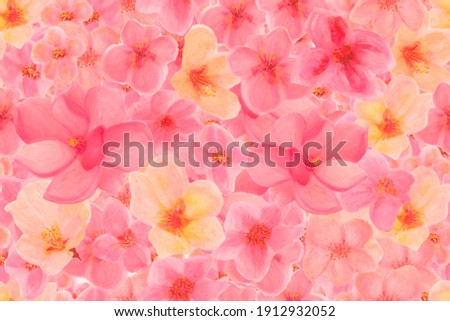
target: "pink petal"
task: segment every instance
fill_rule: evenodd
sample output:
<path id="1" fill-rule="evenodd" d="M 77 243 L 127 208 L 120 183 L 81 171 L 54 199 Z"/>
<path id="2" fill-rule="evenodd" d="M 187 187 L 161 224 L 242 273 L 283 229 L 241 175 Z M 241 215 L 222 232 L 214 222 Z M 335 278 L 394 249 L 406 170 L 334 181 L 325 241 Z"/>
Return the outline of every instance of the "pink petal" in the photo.
<path id="1" fill-rule="evenodd" d="M 132 74 L 131 83 L 136 89 L 148 93 L 152 93 L 161 88 L 162 85 L 167 74 L 167 67 L 159 64 L 149 59 L 148 58 L 143 66 L 139 68 L 136 68 Z"/>
<path id="2" fill-rule="evenodd" d="M 91 263 L 88 275 L 89 280 L 95 285 L 107 289 L 114 289 L 120 284 L 124 277 L 124 272 L 123 268 L 120 264 L 113 262 L 109 262 L 97 259 L 96 259 Z"/>
<path id="3" fill-rule="evenodd" d="M 149 248 L 144 246 L 140 244 L 136 244 L 136 245 L 129 249 L 125 250 L 123 257 L 123 263 L 126 270 L 130 272 L 136 272 L 148 266 L 150 262 L 150 253 Z"/>
<path id="4" fill-rule="evenodd" d="M 104 141 L 103 142 L 104 128 L 102 127 L 98 127 L 89 134 L 86 139 L 86 148 L 81 156 L 80 162 L 84 169 L 88 171 L 99 165 L 103 157 L 102 149 Z"/>
<path id="5" fill-rule="evenodd" d="M 72 163 L 76 155 L 68 145 L 57 141 L 46 140 L 43 141 L 24 146 L 17 156 L 17 160 L 33 173 L 38 176 L 43 177 L 51 177 L 58 174 Z"/>
<path id="6" fill-rule="evenodd" d="M 206 255 L 202 256 L 193 257 L 185 261 L 183 265 L 184 270 L 184 274 L 188 279 L 193 280 L 198 280 L 204 278 L 208 273 L 211 268 L 213 262 L 211 257 Z"/>
<path id="7" fill-rule="evenodd" d="M 401 203 L 398 199 L 396 199 L 389 197 L 380 197 L 374 204 L 371 210 L 370 215 L 372 221 L 376 227 L 384 231 L 388 231 L 392 229 L 399 209 L 400 209 Z"/>
<path id="8" fill-rule="evenodd" d="M 403 21 L 410 29 L 414 30 L 418 30 L 421 26 L 422 22 L 424 18 L 424 8 L 422 4 L 417 0 L 404 0 L 399 3 L 398 11 Z"/>
<path id="9" fill-rule="evenodd" d="M 354 273 L 353 269 L 350 263 L 347 259 L 341 259 L 337 260 L 331 260 L 327 272 L 329 277 L 335 286 L 342 286 L 350 283 L 353 277 Z"/>
<path id="10" fill-rule="evenodd" d="M 258 246 L 244 245 L 241 250 L 238 256 L 235 260 L 236 267 L 239 273 L 244 277 L 249 280 L 258 281 L 262 280 L 269 270 L 270 264 L 273 254 L 269 253 L 267 246 Z"/>
<path id="11" fill-rule="evenodd" d="M 130 216 L 125 206 L 118 200 L 110 197 L 107 201 L 104 211 L 104 218 L 102 222 L 102 228 L 107 232 L 113 236 L 117 237 L 125 233 L 128 227 L 130 219 Z"/>
<path id="12" fill-rule="evenodd" d="M 160 21 L 163 27 L 170 32 L 178 34 L 185 34 L 192 22 L 194 14 L 193 6 L 190 1 L 169 0 L 165 0 L 162 5 L 159 14 Z"/>
<path id="13" fill-rule="evenodd" d="M 371 228 L 369 224 L 365 221 L 360 219 L 355 219 L 343 225 L 344 229 L 344 238 L 348 245 L 353 248 L 359 248 L 364 246 L 366 242 L 370 239 L 373 233 Z"/>
<path id="14" fill-rule="evenodd" d="M 311 48 L 303 51 L 299 56 L 297 60 L 291 75 L 291 82 L 298 83 L 304 85 L 313 85 L 328 82 L 329 74 L 327 71 L 330 64 L 330 59 L 326 51 L 320 48 Z"/>
<path id="15" fill-rule="evenodd" d="M 51 105 L 49 100 L 41 98 L 30 98 L 18 103 L 16 108 L 15 123 L 17 132 L 24 142 L 31 143 L 43 140 L 63 140 L 71 135 L 67 131 L 53 116 Z"/>
<path id="16" fill-rule="evenodd" d="M 218 300 L 218 296 L 225 291 L 229 284 L 227 279 L 211 280 L 207 279 L 203 279 L 195 283 L 194 291 L 191 296 L 192 300 L 199 301 L 207 301 L 212 300 L 210 301 Z"/>
<path id="17" fill-rule="evenodd" d="M 450 85 L 446 83 L 443 83 L 439 84 L 433 96 L 433 101 L 436 107 L 440 109 L 445 111 L 448 106 L 450 106 L 450 93 L 449 95 L 450 89 Z"/>
<path id="18" fill-rule="evenodd" d="M 278 252 L 282 249 L 292 244 L 297 239 L 301 236 L 301 229 L 294 227 L 276 226 L 272 231 L 271 237 L 268 243 L 270 247 L 275 251 L 273 252 Z"/>
<path id="19" fill-rule="evenodd" d="M 339 164 L 338 160 L 333 159 L 330 165 L 323 164 L 314 172 L 319 181 L 329 188 L 336 191 L 345 191 L 363 181 L 366 177 L 366 173 L 356 164 L 348 162 L 344 165 Z"/>
<path id="20" fill-rule="evenodd" d="M 230 67 L 232 72 L 237 75 L 244 78 L 253 76 L 253 72 L 255 67 L 260 63 L 260 57 L 258 53 L 252 49 L 245 47 L 238 47 L 231 53 L 229 57 L 229 61 Z"/>
<path id="21" fill-rule="evenodd" d="M 323 273 L 325 269 L 326 269 L 330 262 L 330 257 L 328 252 L 319 249 L 311 248 L 312 249 L 307 249 L 304 255 L 302 262 L 305 273 L 309 280 L 313 280 Z"/>
<path id="22" fill-rule="evenodd" d="M 376 74 L 384 72 L 390 69 L 394 64 L 394 59 L 387 43 L 384 39 L 375 33 L 363 30 L 357 30 L 354 35 L 354 42 L 353 49 L 357 58 L 357 61 Z"/>
<path id="23" fill-rule="evenodd" d="M 307 30 L 315 44 L 319 47 L 329 50 L 335 47 L 347 44 L 351 34 L 351 30 L 346 21 L 341 16 L 334 16 L 327 12 L 317 10 L 309 15 L 307 23 Z"/>
<path id="24" fill-rule="evenodd" d="M 130 49 L 123 46 L 117 46 L 113 47 L 106 52 L 103 59 L 103 70 L 107 76 L 108 76 L 113 80 L 121 82 L 129 82 L 131 79 L 131 71 L 133 70 L 132 65 L 133 53 Z"/>
<path id="25" fill-rule="evenodd" d="M 89 171 L 85 171 L 78 162 L 75 162 L 62 173 L 54 177 L 45 194 L 44 198 L 50 201 L 58 203 L 74 203 L 82 201 L 93 195 L 97 188 L 97 183 L 98 169 L 96 168 Z"/>
<path id="26" fill-rule="evenodd" d="M 241 86 L 242 94 L 243 98 L 246 103 L 248 108 L 252 111 L 258 114 L 270 112 L 278 107 L 284 97 L 284 93 L 282 92 L 280 87 L 275 83 L 270 83 L 261 73 L 253 77 L 242 82 Z"/>
<path id="27" fill-rule="evenodd" d="M 93 244 L 92 251 L 93 255 L 94 255 L 100 259 L 113 262 L 117 261 L 121 257 L 121 252 L 119 248 L 118 240 L 114 237 L 108 234 L 104 234 L 96 238 Z"/>
<path id="28" fill-rule="evenodd" d="M 178 54 L 178 45 L 176 41 L 175 41 L 173 37 L 163 36 L 156 39 L 151 42 L 151 52 L 155 55 L 155 59 L 157 63 L 162 63 L 166 64 L 175 60 Z"/>
<path id="29" fill-rule="evenodd" d="M 335 193 L 321 183 L 313 176 L 305 186 L 297 185 L 296 191 L 296 198 L 297 202 L 307 210 L 312 212 L 316 214 L 328 214 L 336 212 L 342 209 L 341 205 L 336 197 Z"/>
<path id="30" fill-rule="evenodd" d="M 123 103 L 122 95 L 116 90 L 104 86 L 101 86 L 90 89 L 86 95 L 85 103 L 89 117 L 89 125 L 92 130 L 98 127 L 98 126 L 109 127 L 123 120 L 125 116 L 125 109 Z"/>

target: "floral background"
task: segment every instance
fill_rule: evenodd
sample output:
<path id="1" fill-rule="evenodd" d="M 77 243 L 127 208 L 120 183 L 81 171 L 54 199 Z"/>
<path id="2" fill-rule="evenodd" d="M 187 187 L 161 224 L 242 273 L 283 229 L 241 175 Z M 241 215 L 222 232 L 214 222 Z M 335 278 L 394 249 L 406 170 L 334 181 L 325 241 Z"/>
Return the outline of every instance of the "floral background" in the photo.
<path id="1" fill-rule="evenodd" d="M 439 0 L 0 0 L 0 300 L 450 300 L 450 29 L 450 1 Z M 274 155 L 274 167 L 262 162 L 253 167 L 241 167 L 238 161 L 250 155 L 215 153 L 211 161 L 218 166 L 178 166 L 174 161 L 195 156 L 182 153 L 161 167 L 139 164 L 139 147 L 127 156 L 124 148 L 117 148 L 117 155 L 129 163 L 106 167 L 105 142 L 120 142 L 126 133 L 133 142 L 156 145 L 192 135 L 200 142 L 215 142 L 225 146 L 231 142 L 261 142 L 268 133 L 277 142 L 292 143 L 284 155 Z M 339 153 L 345 165 L 317 150 L 300 166 L 286 167 L 286 163 L 311 142 L 325 142 L 327 133 L 346 143 Z M 167 152 L 157 146 L 149 162 Z M 263 156 L 264 150 L 255 146 L 252 153 Z"/>

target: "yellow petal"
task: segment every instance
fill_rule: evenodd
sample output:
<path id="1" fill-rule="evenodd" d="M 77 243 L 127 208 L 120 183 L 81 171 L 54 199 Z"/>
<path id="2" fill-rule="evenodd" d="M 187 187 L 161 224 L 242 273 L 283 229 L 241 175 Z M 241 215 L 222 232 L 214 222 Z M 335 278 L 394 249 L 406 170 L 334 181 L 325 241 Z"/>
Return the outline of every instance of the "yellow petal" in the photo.
<path id="1" fill-rule="evenodd" d="M 213 31 L 208 27 L 203 25 L 194 25 L 188 32 L 185 37 L 185 42 L 183 50 L 183 55 L 182 64 L 183 68 L 190 68 L 194 66 L 198 66 L 204 64 L 209 55 L 214 53 L 216 49 L 217 40 L 215 35 Z"/>
<path id="2" fill-rule="evenodd" d="M 188 71 L 182 69 L 176 73 L 174 75 L 171 79 L 172 86 L 173 86 L 177 94 L 180 98 L 187 99 L 192 99 L 196 101 L 197 103 L 199 100 L 199 96 L 191 82 L 188 72 Z"/>
<path id="3" fill-rule="evenodd" d="M 25 43 L 29 40 L 33 33 L 33 29 L 32 29 L 31 25 L 27 24 L 13 28 L 4 30 L 4 40 L 9 43 L 15 47 L 19 49 L 22 48 Z"/>
<path id="4" fill-rule="evenodd" d="M 432 287 L 429 292 L 429 300 L 434 301 L 450 301 L 450 281 L 446 280 L 441 280 L 436 283 Z"/>
<path id="5" fill-rule="evenodd" d="M 172 255 L 183 254 L 189 254 L 191 251 L 191 247 L 185 238 L 165 231 L 157 227 L 155 227 L 150 231 L 149 236 L 149 240 L 155 248 L 157 253 L 160 258 L 164 258 Z"/>
<path id="6" fill-rule="evenodd" d="M 401 153 L 405 151 L 410 145 L 408 138 L 404 135 L 386 139 L 379 140 L 374 146 L 374 149 L 381 153 L 385 154 L 390 157 L 396 160 L 400 157 Z"/>
<path id="7" fill-rule="evenodd" d="M 368 102 L 358 103 L 355 107 L 355 112 L 359 118 L 363 119 L 370 123 L 376 124 L 381 123 L 382 119 L 382 115 L 386 108 L 385 103 L 382 99 L 372 101 Z"/>
<path id="8" fill-rule="evenodd" d="M 225 237 L 224 232 L 222 226 L 217 218 L 213 217 L 206 217 L 201 219 L 192 221 L 183 231 L 186 238 L 191 245 L 202 250 L 210 251 L 215 249 L 224 241 Z"/>
<path id="9" fill-rule="evenodd" d="M 429 229 L 425 226 L 421 226 L 417 228 L 408 230 L 396 230 L 395 224 L 393 229 L 394 235 L 393 240 L 397 243 L 404 245 L 416 251 L 418 250 L 423 243 L 429 236 Z"/>
<path id="10" fill-rule="evenodd" d="M 209 181 L 203 180 L 198 180 L 191 183 L 186 189 L 183 198 L 186 206 L 185 213 L 187 218 L 195 220 L 196 219 L 207 216 L 215 216 L 219 214 L 223 204 L 223 200 L 221 192 L 215 184 Z"/>
<path id="11" fill-rule="evenodd" d="M 200 107 L 210 114 L 224 120 L 235 118 L 238 114 L 240 110 L 241 106 L 238 97 L 233 93 L 229 90 L 220 87 L 216 89 L 215 96 L 200 96 L 198 103 Z"/>

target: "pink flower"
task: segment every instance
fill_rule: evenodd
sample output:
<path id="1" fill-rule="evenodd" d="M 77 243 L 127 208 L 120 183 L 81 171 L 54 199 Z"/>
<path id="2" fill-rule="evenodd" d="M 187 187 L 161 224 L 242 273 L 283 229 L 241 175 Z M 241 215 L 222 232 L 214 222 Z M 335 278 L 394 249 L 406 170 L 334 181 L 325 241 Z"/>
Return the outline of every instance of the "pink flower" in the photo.
<path id="1" fill-rule="evenodd" d="M 23 260 L 15 251 L 11 251 L 6 262 L 5 267 L 6 272 L 14 276 L 19 283 L 21 296 L 25 299 L 29 299 L 33 298 L 42 293 L 42 292 L 47 284 L 48 276 L 43 272 L 41 268 L 36 265 L 30 263 Z"/>
<path id="2" fill-rule="evenodd" d="M 52 82 L 43 78 L 41 75 L 42 71 L 42 67 L 34 63 L 31 58 L 31 54 L 33 43 L 28 41 L 21 49 L 17 49 L 11 46 L 4 55 L 0 69 L 0 75 L 6 87 L 19 89 L 24 97 L 44 96 L 49 88 L 52 84 Z"/>
<path id="3" fill-rule="evenodd" d="M 334 124 L 330 121 L 321 117 L 316 110 L 312 110 L 304 116 L 297 113 L 289 113 L 276 120 L 272 127 L 271 134 L 271 140 L 277 144 L 278 148 L 271 148 L 271 158 L 275 165 L 271 167 L 267 160 L 248 170 L 251 177 L 259 185 L 270 187 L 270 193 L 274 199 L 283 204 L 296 200 L 303 209 L 318 214 L 330 214 L 338 211 L 342 208 L 336 192 L 344 192 L 364 180 L 366 173 L 355 163 L 360 160 L 366 151 L 367 137 L 366 131 L 350 120 L 343 117 Z M 340 159 L 333 159 L 331 153 L 326 152 L 326 149 L 346 141 L 339 153 Z M 290 147 L 284 149 L 279 147 L 285 142 L 293 143 Z M 331 143 L 327 137 L 332 137 Z M 312 149 L 307 146 L 317 146 Z M 317 147 L 319 143 L 321 148 Z"/>
<path id="4" fill-rule="evenodd" d="M 395 270 L 389 270 L 385 272 L 378 271 L 362 274 L 356 279 L 356 287 L 362 296 L 364 300 L 395 301 L 420 300 L 421 294 L 419 284 L 419 276 L 414 268 L 410 266 L 405 266 Z"/>
<path id="5" fill-rule="evenodd" d="M 119 262 L 128 272 L 135 272 L 148 266 L 150 262 L 150 245 L 147 238 L 149 227 L 141 222 L 132 222 L 129 211 L 117 200 L 109 198 L 107 202 L 102 217 L 101 225 L 105 234 L 98 237 L 94 240 L 92 251 L 96 257 L 106 261 Z"/>
<path id="6" fill-rule="evenodd" d="M 172 37 L 166 36 L 161 36 L 161 31 L 157 28 L 152 26 L 148 27 L 141 25 L 135 21 L 129 21 L 124 27 L 121 34 L 123 44 L 111 48 L 106 52 L 103 63 L 103 71 L 112 79 L 116 81 L 128 83 L 140 91 L 148 93 L 152 93 L 160 89 L 167 75 L 168 71 L 167 64 L 175 60 L 177 56 L 177 51 L 178 47 L 176 42 Z"/>
<path id="7" fill-rule="evenodd" d="M 242 98 L 252 113 L 261 114 L 269 112 L 275 109 L 287 98 L 299 97 L 302 93 L 298 86 L 290 84 L 291 70 L 295 60 L 289 56 L 292 49 L 292 41 L 284 28 L 277 28 L 266 36 L 258 35 L 249 37 L 246 46 L 238 47 L 234 49 L 231 54 L 229 60 L 231 71 L 242 78 L 241 85 Z"/>
<path id="8" fill-rule="evenodd" d="M 148 276 L 148 287 L 144 294 L 145 300 L 170 300 L 177 301 L 200 300 L 217 300 L 218 296 L 228 287 L 228 279 L 222 279 L 214 280 L 207 277 L 211 268 L 212 260 L 211 256 L 195 256 L 182 260 L 176 258 L 156 259 L 150 269 Z"/>
<path id="9" fill-rule="evenodd" d="M 350 14 L 350 21 L 363 25 L 367 25 L 376 33 L 387 39 L 391 39 L 399 29 L 401 22 L 413 30 L 418 30 L 421 26 L 425 13 L 424 7 L 420 0 L 358 0 Z"/>
<path id="10" fill-rule="evenodd" d="M 393 65 L 394 59 L 385 40 L 375 33 L 363 30 L 353 30 L 343 18 L 325 11 L 315 10 L 309 17 L 307 23 L 307 31 L 315 45 L 314 48 L 307 49 L 301 53 L 297 60 L 297 65 L 292 77 L 293 82 L 315 86 L 322 85 L 343 94 L 366 98 L 374 97 L 376 92 L 375 75 L 388 71 Z"/>
<path id="11" fill-rule="evenodd" d="M 245 279 L 259 282 L 265 277 L 270 268 L 270 264 L 274 256 L 286 247 L 291 245 L 299 236 L 301 230 L 295 227 L 291 227 L 284 224 L 287 213 L 273 206 L 260 206 L 241 202 L 232 205 L 228 211 L 224 224 L 224 228 L 226 233 L 226 238 L 220 247 L 215 252 L 215 257 L 220 260 L 234 260 L 237 270 Z"/>
<path id="12" fill-rule="evenodd" d="M 269 24 L 272 29 L 280 26 L 287 28 L 288 31 L 292 39 L 299 39 L 305 32 L 305 22 L 311 12 L 314 8 L 325 8 L 327 4 L 322 0 L 257 0 L 258 6 L 269 14 Z"/>
<path id="13" fill-rule="evenodd" d="M 92 14 L 93 10 L 90 4 L 84 0 L 54 0 L 47 6 L 42 10 L 41 17 L 42 21 L 50 25 L 57 25 L 61 22 L 65 21 L 69 21 L 75 23 L 80 24 L 89 18 Z"/>
<path id="14" fill-rule="evenodd" d="M 85 34 L 82 28 L 70 23 L 66 23 L 58 27 L 52 27 L 48 29 L 43 39 L 37 42 L 33 47 L 31 55 L 34 63 L 43 65 L 42 70 L 43 76 L 49 80 L 53 80 L 55 85 L 62 86 L 69 84 L 77 74 L 77 68 L 76 59 L 85 51 Z"/>
<path id="15" fill-rule="evenodd" d="M 13 119 L 14 119 L 14 113 L 15 105 L 20 97 L 20 92 L 16 90 L 0 88 L 0 154 L 5 155 L 13 154 L 19 149 L 21 141 L 17 135 Z"/>
<path id="16" fill-rule="evenodd" d="M 428 126 L 420 132 L 416 134 L 421 140 L 429 144 L 442 146 L 442 148 L 450 154 L 450 85 L 446 83 L 441 83 L 436 90 L 433 97 L 435 108 L 430 109 L 428 115 Z"/>
<path id="17" fill-rule="evenodd" d="M 172 91 L 160 91 L 153 95 L 150 100 L 143 99 L 137 103 L 133 110 L 133 119 L 140 120 L 144 120 L 148 125 L 153 135 L 155 147 L 159 147 L 161 142 L 170 142 L 176 134 L 180 134 L 180 140 L 185 139 L 190 134 L 199 130 L 202 126 L 196 115 L 197 106 L 194 101 L 183 99 L 178 99 L 177 95 Z"/>
<path id="18" fill-rule="evenodd" d="M 77 60 L 78 71 L 78 75 L 77 79 L 84 89 L 86 90 L 99 85 L 103 80 L 102 63 L 105 51 L 112 45 L 120 42 L 119 34 L 116 31 L 110 28 L 101 26 L 93 30 L 88 34 L 88 38 L 86 50 Z"/>
<path id="19" fill-rule="evenodd" d="M 303 260 L 303 266 L 307 277 L 312 280 L 316 279 L 319 276 L 325 274 L 335 286 L 341 286 L 349 284 L 353 279 L 356 273 L 364 273 L 377 269 L 377 263 L 374 257 L 365 247 L 368 242 L 372 237 L 372 230 L 369 224 L 363 220 L 359 219 L 353 219 L 346 222 L 341 222 L 335 218 L 330 216 L 312 216 L 309 221 L 306 232 L 306 245 L 305 254 Z"/>
<path id="20" fill-rule="evenodd" d="M 367 172 L 367 179 L 349 190 L 341 194 L 341 199 L 345 210 L 356 211 L 366 206 L 370 206 L 370 217 L 375 226 L 381 230 L 388 231 L 392 228 L 398 211 L 403 203 L 409 200 L 408 192 L 415 180 L 414 176 L 407 171 L 402 169 L 391 169 L 388 163 L 384 157 L 378 154 L 372 152 L 368 154 L 357 164 Z"/>
<path id="21" fill-rule="evenodd" d="M 250 35 L 262 33 L 263 29 L 265 14 L 256 7 L 255 0 L 219 0 L 218 4 L 205 10 L 200 18 L 200 22 L 207 25 L 212 28 L 216 35 L 219 42 L 223 43 L 230 47 L 234 47 L 238 45 L 244 45 L 247 39 Z"/>
<path id="22" fill-rule="evenodd" d="M 85 94 L 76 82 L 51 104 L 48 100 L 41 98 L 32 98 L 22 101 L 17 108 L 16 126 L 19 136 L 27 143 L 17 156 L 17 160 L 38 177 L 54 177 L 45 195 L 46 199 L 63 203 L 80 201 L 92 196 L 98 187 L 108 190 L 114 190 L 113 179 L 119 175 L 124 170 L 129 171 L 137 168 L 136 161 L 140 158 L 132 154 L 116 168 L 100 166 L 104 158 L 103 149 L 104 142 L 121 142 L 122 149 L 116 150 L 120 155 L 124 155 L 123 133 L 130 133 L 130 141 L 139 141 L 146 144 L 151 137 L 145 124 L 131 121 L 125 122 L 125 111 L 122 105 L 122 97 L 119 92 L 103 86 L 92 88 Z M 130 167 L 126 167 L 125 161 L 130 161 Z M 111 176 L 105 174 L 109 172 Z"/>

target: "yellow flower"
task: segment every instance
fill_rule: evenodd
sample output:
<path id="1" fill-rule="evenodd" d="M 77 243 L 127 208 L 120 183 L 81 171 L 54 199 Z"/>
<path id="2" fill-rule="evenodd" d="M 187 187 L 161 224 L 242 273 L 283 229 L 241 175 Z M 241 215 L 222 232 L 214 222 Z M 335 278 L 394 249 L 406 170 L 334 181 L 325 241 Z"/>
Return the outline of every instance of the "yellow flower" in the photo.
<path id="1" fill-rule="evenodd" d="M 145 173 L 137 172 L 130 173 L 129 180 L 131 195 L 130 208 L 137 218 L 153 227 L 149 234 L 149 239 L 155 248 L 159 257 L 165 257 L 177 254 L 190 254 L 194 248 L 208 251 L 217 248 L 224 240 L 224 233 L 221 225 L 217 217 L 222 207 L 223 201 L 222 194 L 214 183 L 204 180 L 198 180 L 190 183 L 185 169 L 176 165 L 171 159 L 166 167 L 156 167 L 149 166 Z"/>
<path id="2" fill-rule="evenodd" d="M 394 159 L 398 159 L 401 153 L 407 149 L 410 145 L 407 135 L 413 133 L 417 132 L 426 127 L 428 111 L 431 105 L 432 99 L 432 94 L 420 94 L 419 88 L 414 80 L 401 74 L 392 80 L 388 86 L 385 96 L 374 101 L 357 103 L 355 110 L 356 114 L 369 126 L 369 145 L 378 151 Z"/>
<path id="3" fill-rule="evenodd" d="M 450 33 L 445 30 L 432 30 L 421 33 L 416 33 L 405 27 L 401 27 L 396 35 L 395 42 L 392 51 L 396 60 L 396 65 L 392 72 L 394 75 L 403 74 L 414 78 L 422 91 L 434 92 L 438 84 L 449 79 L 450 79 L 450 72 L 444 67 L 450 61 Z"/>
<path id="4" fill-rule="evenodd" d="M 32 36 L 33 30 L 31 23 L 38 21 L 42 8 L 46 5 L 47 1 L 25 0 L 0 0 L 0 57 L 2 57 L 5 49 L 5 42 L 10 44 L 20 49 L 25 43 Z"/>
<path id="5" fill-rule="evenodd" d="M 416 178 L 416 182 L 412 187 L 409 194 L 410 201 L 402 205 L 397 215 L 393 228 L 390 232 L 395 242 L 402 244 L 411 248 L 416 251 L 429 236 L 429 231 L 428 226 L 440 223 L 445 220 L 448 214 L 448 204 L 450 200 L 450 185 L 444 184 L 441 185 L 437 175 L 431 168 L 420 166 L 412 171 Z"/>
<path id="6" fill-rule="evenodd" d="M 431 0 L 430 2 L 433 6 L 433 8 L 429 11 L 430 23 L 432 27 L 441 28 L 450 28 L 450 1 L 446 0 Z"/>
<path id="7" fill-rule="evenodd" d="M 228 90 L 239 82 L 238 78 L 232 75 L 228 68 L 227 54 L 223 54 L 217 53 L 217 40 L 212 30 L 204 25 L 197 25 L 192 27 L 185 37 L 181 70 L 174 75 L 171 80 L 173 87 L 180 98 L 191 99 L 195 100 L 204 111 L 221 119 L 230 119 L 236 117 L 241 107 L 237 96 Z"/>

